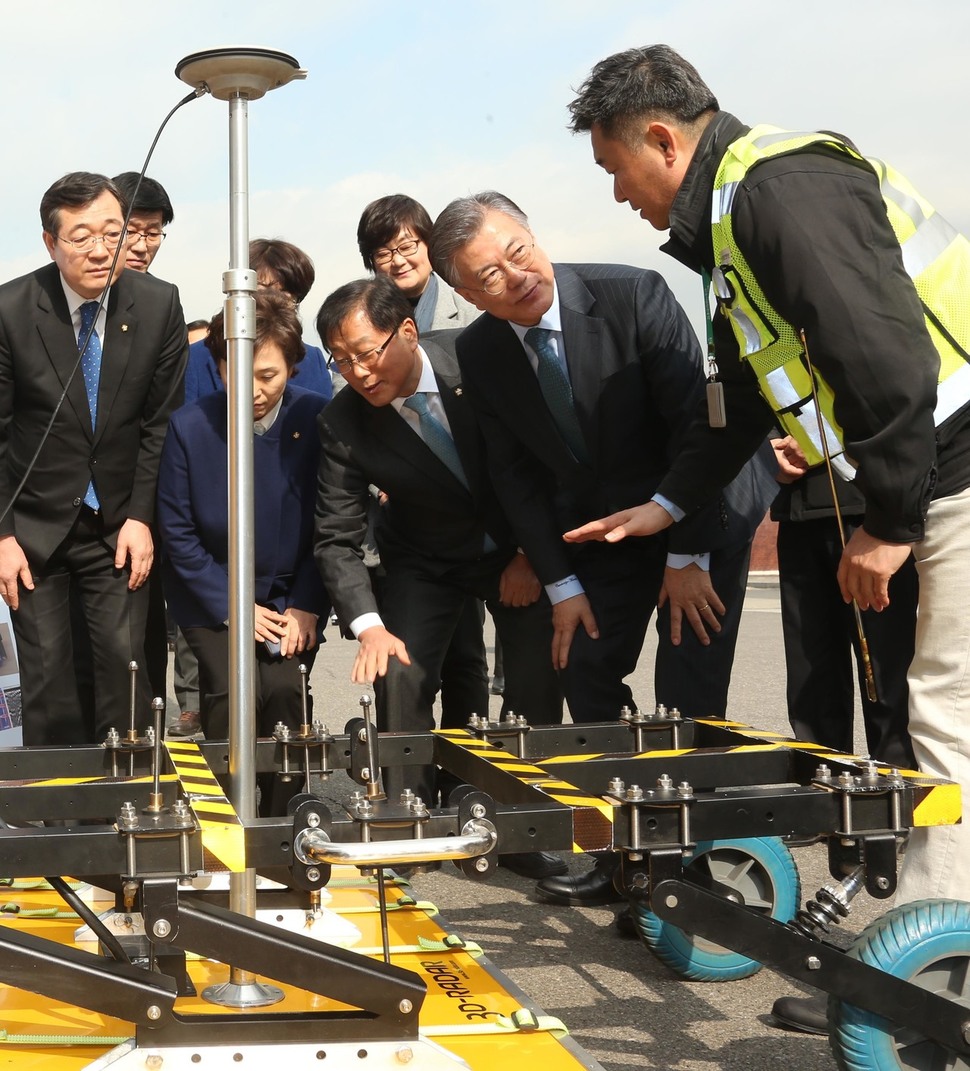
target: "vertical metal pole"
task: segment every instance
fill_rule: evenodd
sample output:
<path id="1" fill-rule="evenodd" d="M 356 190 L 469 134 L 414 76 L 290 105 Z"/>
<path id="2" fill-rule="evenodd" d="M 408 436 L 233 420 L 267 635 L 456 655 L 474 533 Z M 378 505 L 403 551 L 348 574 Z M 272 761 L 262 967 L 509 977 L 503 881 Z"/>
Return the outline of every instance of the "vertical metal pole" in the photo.
<path id="1" fill-rule="evenodd" d="M 228 365 L 229 532 L 229 635 L 230 639 L 229 728 L 230 796 L 237 812 L 244 821 L 256 818 L 255 767 L 254 522 L 253 476 L 253 373 L 256 278 L 249 268 L 248 173 L 248 97 L 236 93 L 229 102 L 230 204 L 230 270 L 224 275 L 225 319 Z M 255 870 L 230 876 L 230 910 L 252 917 L 255 913 Z M 252 974 L 231 968 L 230 982 L 243 985 L 253 980 Z"/>

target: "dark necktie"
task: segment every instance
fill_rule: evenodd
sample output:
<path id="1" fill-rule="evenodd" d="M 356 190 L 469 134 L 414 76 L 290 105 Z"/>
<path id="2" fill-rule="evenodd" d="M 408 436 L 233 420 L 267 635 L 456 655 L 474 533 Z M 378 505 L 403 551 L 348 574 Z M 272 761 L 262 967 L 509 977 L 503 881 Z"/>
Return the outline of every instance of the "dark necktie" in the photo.
<path id="1" fill-rule="evenodd" d="M 525 341 L 535 352 L 538 358 L 537 375 L 541 392 L 560 433 L 576 459 L 581 462 L 589 462 L 588 452 L 574 407 L 571 387 L 565 371 L 550 341 L 551 330 L 532 326 L 525 334 Z"/>
<path id="2" fill-rule="evenodd" d="M 99 389 L 102 357 L 101 341 L 94 326 L 98 305 L 98 301 L 88 301 L 80 306 L 81 325 L 78 340 L 79 349 L 90 332 L 90 336 L 81 358 L 81 366 L 89 407 L 92 431 L 96 428 Z M 100 508 L 99 500 L 91 479 L 84 497 L 84 503 L 92 509 L 96 510 Z"/>
<path id="3" fill-rule="evenodd" d="M 405 400 L 404 406 L 418 414 L 421 436 L 426 444 L 467 489 L 468 484 L 457 448 L 452 437 L 442 424 L 430 411 L 426 393 L 418 393 Z"/>

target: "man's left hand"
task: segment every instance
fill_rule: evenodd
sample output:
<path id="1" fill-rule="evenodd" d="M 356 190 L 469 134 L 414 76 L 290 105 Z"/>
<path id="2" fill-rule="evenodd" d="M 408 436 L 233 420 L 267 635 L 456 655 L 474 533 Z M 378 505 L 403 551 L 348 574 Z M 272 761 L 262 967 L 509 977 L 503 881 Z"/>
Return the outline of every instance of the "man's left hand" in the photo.
<path id="1" fill-rule="evenodd" d="M 499 591 L 500 601 L 503 605 L 513 607 L 523 607 L 537 602 L 542 590 L 539 581 L 526 556 L 521 553 L 516 553 L 503 570 L 499 582 Z"/>
<path id="2" fill-rule="evenodd" d="M 149 526 L 137 520 L 127 519 L 119 531 L 114 565 L 119 571 L 125 567 L 126 561 L 130 560 L 130 573 L 128 585 L 129 590 L 135 591 L 144 584 L 149 575 L 153 560 L 153 541 Z"/>
<path id="3" fill-rule="evenodd" d="M 872 609 L 880 611 L 889 606 L 888 585 L 890 579 L 912 553 L 912 545 L 893 543 L 873 537 L 860 526 L 854 531 L 843 552 L 838 571 L 838 580 L 844 600 L 848 604 L 854 598 L 861 610 Z"/>
<path id="4" fill-rule="evenodd" d="M 725 607 L 711 584 L 709 573 L 692 562 L 683 568 L 678 569 L 667 567 L 664 574 L 664 579 L 658 600 L 658 609 L 670 600 L 670 619 L 671 643 L 676 646 L 681 643 L 683 621 L 685 617 L 702 645 L 708 646 L 711 642 L 709 631 L 716 634 L 722 630 L 717 616 L 725 614 Z"/>

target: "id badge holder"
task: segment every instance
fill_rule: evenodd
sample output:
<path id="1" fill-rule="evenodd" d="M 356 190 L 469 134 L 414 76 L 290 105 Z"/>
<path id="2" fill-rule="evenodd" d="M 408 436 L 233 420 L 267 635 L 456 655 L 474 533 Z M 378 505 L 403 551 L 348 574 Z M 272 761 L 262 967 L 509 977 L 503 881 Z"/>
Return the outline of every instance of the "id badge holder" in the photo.
<path id="1" fill-rule="evenodd" d="M 708 415 L 708 423 L 711 428 L 726 428 L 726 412 L 723 385 L 717 378 L 718 369 L 714 354 L 713 330 L 710 307 L 710 298 L 711 278 L 705 269 L 701 271 L 704 287 L 704 300 L 707 334 L 707 368 L 706 399 Z"/>

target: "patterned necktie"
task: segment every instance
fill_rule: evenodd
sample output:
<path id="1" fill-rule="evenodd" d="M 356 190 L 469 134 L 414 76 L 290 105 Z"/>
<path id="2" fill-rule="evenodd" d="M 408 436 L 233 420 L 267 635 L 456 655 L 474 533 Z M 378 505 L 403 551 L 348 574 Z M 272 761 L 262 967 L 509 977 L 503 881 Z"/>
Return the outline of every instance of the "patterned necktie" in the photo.
<path id="1" fill-rule="evenodd" d="M 101 341 L 94 326 L 98 305 L 98 301 L 88 301 L 80 306 L 81 325 L 78 340 L 79 349 L 90 331 L 90 337 L 81 357 L 81 366 L 89 407 L 92 431 L 96 428 L 99 389 L 102 357 Z M 101 507 L 92 479 L 89 483 L 84 498 L 84 504 L 97 511 Z"/>
<path id="2" fill-rule="evenodd" d="M 418 414 L 421 436 L 426 444 L 467 489 L 468 484 L 457 448 L 452 437 L 438 419 L 430 412 L 426 393 L 418 393 L 405 400 L 404 406 Z"/>
<path id="3" fill-rule="evenodd" d="M 537 373 L 540 389 L 556 425 L 564 440 L 576 459 L 581 462 L 589 462 L 589 455 L 574 407 L 571 387 L 566 373 L 550 341 L 551 330 L 532 326 L 525 334 L 525 341 L 535 352 L 538 358 Z"/>

